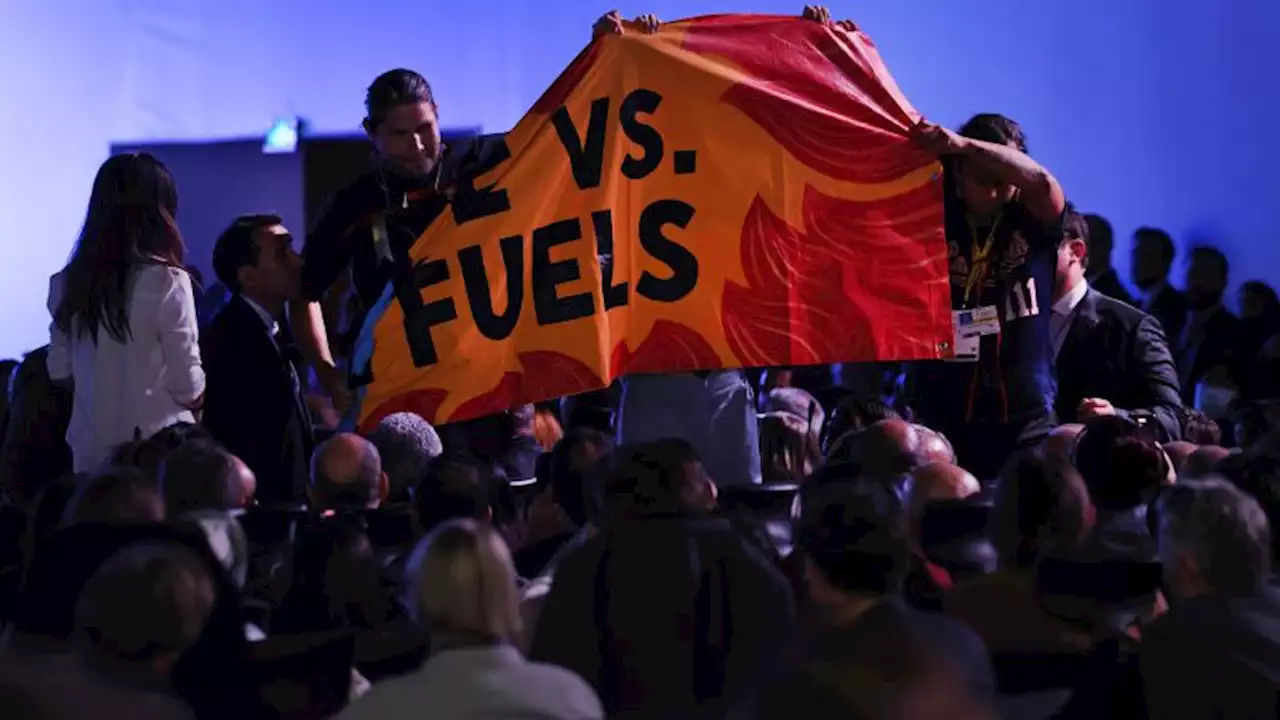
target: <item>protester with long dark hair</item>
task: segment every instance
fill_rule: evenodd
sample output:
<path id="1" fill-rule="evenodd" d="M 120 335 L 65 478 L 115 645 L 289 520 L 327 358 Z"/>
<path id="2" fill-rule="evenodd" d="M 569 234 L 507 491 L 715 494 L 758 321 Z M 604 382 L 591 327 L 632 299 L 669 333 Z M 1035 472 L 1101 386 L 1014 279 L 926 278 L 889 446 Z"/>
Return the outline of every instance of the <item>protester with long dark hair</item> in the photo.
<path id="1" fill-rule="evenodd" d="M 178 202 L 174 178 L 163 164 L 151 155 L 143 153 L 117 155 L 104 162 L 95 179 L 85 222 L 73 254 L 65 268 L 51 279 L 48 307 L 52 317 L 48 366 L 51 379 L 74 386 L 73 410 L 67 436 L 77 471 L 91 471 L 107 459 L 115 445 L 141 437 L 147 437 L 176 422 L 194 422 L 203 399 L 205 381 L 198 349 L 198 333 L 191 278 L 183 265 L 183 242 L 175 220 Z"/>

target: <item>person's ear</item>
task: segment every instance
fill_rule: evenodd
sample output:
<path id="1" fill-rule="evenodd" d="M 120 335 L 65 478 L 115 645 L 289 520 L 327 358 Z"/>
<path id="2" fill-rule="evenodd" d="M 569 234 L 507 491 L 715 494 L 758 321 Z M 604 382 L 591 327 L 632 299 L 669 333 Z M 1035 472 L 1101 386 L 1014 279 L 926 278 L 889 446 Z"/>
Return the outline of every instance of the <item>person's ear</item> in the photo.
<path id="1" fill-rule="evenodd" d="M 491 523 L 493 518 L 493 510 L 492 506 L 488 506 L 485 511 L 485 515 L 484 519 L 486 523 Z"/>
<path id="2" fill-rule="evenodd" d="M 375 127 L 369 118 L 366 117 L 361 121 L 361 125 L 365 132 L 368 138 L 372 141 L 375 133 Z"/>
<path id="3" fill-rule="evenodd" d="M 236 270 L 236 280 L 240 288 L 252 287 L 251 280 L 254 274 L 252 266 L 247 265 L 243 265 Z"/>
<path id="4" fill-rule="evenodd" d="M 378 496 L 380 501 L 385 501 L 389 496 L 389 478 L 386 472 L 384 471 L 380 473 L 379 480 Z"/>
<path id="5" fill-rule="evenodd" d="M 1087 261 L 1088 255 L 1088 248 L 1086 243 L 1082 239 L 1074 238 L 1069 241 L 1069 248 L 1074 258 L 1078 260 L 1082 265 Z"/>
<path id="6" fill-rule="evenodd" d="M 707 510 L 714 510 L 718 501 L 718 487 L 712 478 L 707 475 L 704 479 L 704 484 L 707 501 Z"/>

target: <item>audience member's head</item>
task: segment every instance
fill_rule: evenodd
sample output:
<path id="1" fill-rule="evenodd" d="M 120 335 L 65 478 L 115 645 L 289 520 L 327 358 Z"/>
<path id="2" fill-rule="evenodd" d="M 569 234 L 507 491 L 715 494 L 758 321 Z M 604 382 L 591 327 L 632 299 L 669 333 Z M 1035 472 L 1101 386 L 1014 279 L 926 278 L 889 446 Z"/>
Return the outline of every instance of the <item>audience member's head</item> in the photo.
<path id="1" fill-rule="evenodd" d="M 909 508 L 913 517 L 918 517 L 918 513 L 928 503 L 937 501 L 960 500 L 980 493 L 982 489 L 977 478 L 959 466 L 950 463 L 930 462 L 917 467 L 913 473 L 911 487 L 909 494 Z"/>
<path id="2" fill-rule="evenodd" d="M 1221 302 L 1229 280 L 1229 263 L 1224 253 L 1217 248 L 1202 245 L 1191 248 L 1185 281 L 1185 290 L 1189 309 L 1193 311 L 1203 311 L 1214 307 Z"/>
<path id="3" fill-rule="evenodd" d="M 919 454 L 924 461 L 954 464 L 957 462 L 957 457 L 953 446 L 948 438 L 941 432 L 920 424 L 912 424 L 920 438 Z"/>
<path id="4" fill-rule="evenodd" d="M 414 491 L 413 505 L 421 533 L 428 533 L 446 521 L 457 519 L 466 519 L 486 521 L 490 518 L 493 496 L 487 471 L 481 463 L 469 457 L 440 456 L 430 464 L 424 477 Z"/>
<path id="5" fill-rule="evenodd" d="M 761 417 L 759 423 L 759 440 L 762 477 L 765 483 L 800 483 L 813 472 L 821 460 L 819 449 L 814 442 L 810 426 L 804 419 L 789 412 L 768 412 Z"/>
<path id="6" fill-rule="evenodd" d="M 165 676 L 180 657 L 196 643 L 211 615 L 216 599 L 216 585 L 208 564 L 189 549 L 173 543 L 140 543 L 122 549 L 106 561 L 87 582 L 75 606 L 75 637 L 85 651 L 132 665 L 147 667 L 158 676 Z"/>
<path id="7" fill-rule="evenodd" d="M 1131 263 L 1132 267 L 1131 274 L 1134 284 L 1142 291 L 1153 290 L 1161 283 L 1167 280 L 1175 258 L 1176 248 L 1171 236 L 1165 231 L 1150 227 L 1142 227 L 1134 233 Z"/>
<path id="8" fill-rule="evenodd" d="M 1183 600 L 1207 594 L 1229 597 L 1253 595 L 1267 580 L 1271 569 L 1271 537 L 1266 515 L 1255 499 L 1219 476 L 1179 483 L 1165 490 L 1153 507 L 1159 550 L 1164 567 L 1166 588 L 1175 600 Z"/>
<path id="9" fill-rule="evenodd" d="M 293 246 L 293 238 L 279 216 L 266 214 L 239 216 L 216 240 L 212 256 L 212 263 L 219 281 L 232 293 L 245 296 L 270 307 L 298 297 L 301 291 L 302 258 Z"/>
<path id="10" fill-rule="evenodd" d="M 388 478 L 389 490 L 388 500 L 392 502 L 407 502 L 412 490 L 424 477 L 429 463 L 444 452 L 442 442 L 434 427 L 419 415 L 411 412 L 402 412 L 389 415 L 382 419 L 368 437 L 380 456 L 382 467 Z"/>
<path id="11" fill-rule="evenodd" d="M 1055 301 L 1077 286 L 1084 278 L 1088 260 L 1088 226 L 1084 218 L 1069 203 L 1062 222 L 1063 234 L 1058 246 L 1055 282 L 1053 297 Z"/>
<path id="12" fill-rule="evenodd" d="M 281 634 L 324 632 L 346 628 L 371 629 L 390 615 L 390 602 L 380 591 L 380 567 L 361 516 L 339 512 L 312 517 L 298 531 L 291 564 L 292 576 L 287 594 L 272 618 L 272 631 Z"/>
<path id="13" fill-rule="evenodd" d="M 1208 445 L 1198 448 L 1187 458 L 1180 475 L 1190 478 L 1201 477 L 1217 473 L 1219 465 L 1233 454 L 1231 450 L 1215 445 Z"/>
<path id="14" fill-rule="evenodd" d="M 847 462 L 856 466 L 861 476 L 883 478 L 910 474 L 920 462 L 921 435 L 912 424 L 900 419 L 881 421 L 838 439 L 833 445 L 829 458 L 832 463 Z"/>
<path id="15" fill-rule="evenodd" d="M 505 455 L 514 449 L 522 448 L 525 440 L 535 438 L 536 407 L 530 403 L 509 410 L 467 421 L 464 425 L 466 442 L 466 451 L 478 458 L 487 461 L 502 461 Z"/>
<path id="16" fill-rule="evenodd" d="M 868 398 L 855 396 L 842 401 L 832 412 L 828 418 L 823 433 L 823 451 L 829 455 L 836 441 L 849 433 L 864 429 L 875 423 L 887 420 L 902 420 L 901 415 L 880 398 Z"/>
<path id="17" fill-rule="evenodd" d="M 188 513 L 206 510 L 224 511 L 244 507 L 251 501 L 256 488 L 256 478 L 244 462 L 221 447 L 206 441 L 192 441 L 170 452 L 160 466 L 160 486 L 169 518 L 176 518 Z"/>
<path id="18" fill-rule="evenodd" d="M 510 437 L 525 436 L 533 436 L 535 432 L 535 422 L 537 414 L 536 406 L 532 404 L 525 404 L 512 409 L 502 415 L 505 420 L 504 425 L 508 430 Z"/>
<path id="19" fill-rule="evenodd" d="M 214 442 L 212 437 L 204 427 L 193 423 L 179 422 L 162 429 L 150 438 L 140 438 L 121 445 L 114 450 L 109 461 L 110 465 L 131 467 L 139 469 L 153 479 L 158 479 L 160 468 L 169 453 L 189 442 Z"/>
<path id="20" fill-rule="evenodd" d="M 1280 526 L 1280 456 L 1274 452 L 1245 452 L 1234 455 L 1220 465 L 1221 473 L 1239 488 L 1254 498 L 1266 514 L 1269 526 Z M 1280 559 L 1280 533 L 1272 532 L 1272 554 L 1273 564 Z"/>
<path id="21" fill-rule="evenodd" d="M 178 448 L 189 442 L 199 441 L 214 442 L 213 437 L 205 427 L 197 423 L 177 422 L 163 428 L 152 436 L 149 441 L 166 453 Z"/>
<path id="22" fill-rule="evenodd" d="M 153 479 L 136 468 L 122 467 L 111 467 L 98 474 L 84 479 L 76 489 L 65 511 L 64 524 L 69 525 L 84 523 L 123 524 L 152 523 L 164 522 L 166 516 L 164 502 Z"/>
<path id="23" fill-rule="evenodd" d="M 794 387 L 777 387 L 770 390 L 764 399 L 761 410 L 765 413 L 788 412 L 808 424 L 815 449 L 820 448 L 822 429 L 826 421 L 826 413 L 822 406 L 812 394 L 800 388 Z"/>
<path id="24" fill-rule="evenodd" d="M 1088 491 L 1079 473 L 1063 458 L 1040 451 L 1023 451 L 1013 457 L 1003 470 L 996 494 L 993 537 L 1003 568 L 1028 570 L 1042 557 L 1069 552 L 1081 546 L 1093 527 L 1093 513 Z"/>
<path id="25" fill-rule="evenodd" d="M 1074 455 L 1076 442 L 1084 428 L 1083 424 L 1071 423 L 1058 426 L 1043 439 L 1043 450 L 1048 455 L 1070 461 Z"/>
<path id="26" fill-rule="evenodd" d="M 1173 442 L 1161 444 L 1173 467 L 1175 473 L 1181 474 L 1183 471 L 1190 457 L 1198 450 L 1198 446 L 1192 443 L 1185 441 L 1173 441 Z"/>
<path id="27" fill-rule="evenodd" d="M 1221 441 L 1221 429 L 1218 423 L 1200 411 L 1186 408 L 1179 413 L 1182 435 L 1183 440 L 1198 446 L 1213 445 L 1219 445 Z"/>
<path id="28" fill-rule="evenodd" d="M 1257 280 L 1251 280 L 1241 284 L 1237 294 L 1238 305 L 1241 319 L 1246 321 L 1265 320 L 1273 321 L 1280 316 L 1280 297 L 1272 287 L 1265 282 Z"/>
<path id="29" fill-rule="evenodd" d="M 523 629 L 515 574 L 510 553 L 500 534 L 486 524 L 464 519 L 456 519 L 439 526 L 419 542 L 408 563 L 409 595 L 407 604 L 415 621 L 433 636 L 432 645 L 469 644 L 518 644 Z"/>
<path id="30" fill-rule="evenodd" d="M 1161 486 L 1169 482 L 1172 474 L 1167 457 L 1158 444 L 1144 436 L 1141 427 L 1129 420 L 1113 416 L 1092 418 L 1076 441 L 1075 464 L 1089 491 L 1090 499 L 1099 510 L 1114 511 L 1126 511 L 1143 505 L 1151 499 Z"/>
<path id="31" fill-rule="evenodd" d="M 614 443 L 611 437 L 599 431 L 581 427 L 571 429 L 549 455 L 549 488 L 553 499 L 573 524 L 582 526 L 598 517 L 604 502 L 602 483 L 598 473 L 602 460 L 614 451 Z"/>
<path id="32" fill-rule="evenodd" d="M 1275 400 L 1280 394 L 1280 362 L 1276 359 L 1259 359 L 1255 365 L 1254 377 L 1266 379 L 1251 383 L 1249 393 L 1251 397 L 1234 403 L 1231 413 L 1235 437 L 1238 447 L 1249 448 L 1275 437 L 1280 426 L 1280 401 Z"/>
<path id="33" fill-rule="evenodd" d="M 1114 232 L 1111 223 L 1099 214 L 1089 213 L 1082 216 L 1087 228 L 1086 238 L 1089 265 L 1092 270 L 1102 271 L 1111 268 L 1111 257 L 1114 247 Z"/>
<path id="34" fill-rule="evenodd" d="M 669 438 L 626 446 L 618 449 L 612 475 L 607 486 L 608 505 L 612 514 L 623 516 L 658 514 L 677 514 L 706 512 L 714 506 L 717 496 L 716 485 L 707 474 L 693 446 L 685 440 Z"/>
<path id="35" fill-rule="evenodd" d="M 806 578 L 811 597 L 820 604 L 837 612 L 856 598 L 876 597 L 899 592 L 907 571 L 910 552 L 905 514 L 901 503 L 888 487 L 873 483 L 832 483 L 823 486 L 806 500 L 801 514 L 799 546 L 806 560 Z"/>
<path id="36" fill-rule="evenodd" d="M 378 450 L 372 443 L 357 435 L 342 432 L 326 440 L 315 449 L 311 462 L 311 483 L 308 494 L 313 510 L 377 508 L 386 497 L 388 479 L 383 471 Z"/>

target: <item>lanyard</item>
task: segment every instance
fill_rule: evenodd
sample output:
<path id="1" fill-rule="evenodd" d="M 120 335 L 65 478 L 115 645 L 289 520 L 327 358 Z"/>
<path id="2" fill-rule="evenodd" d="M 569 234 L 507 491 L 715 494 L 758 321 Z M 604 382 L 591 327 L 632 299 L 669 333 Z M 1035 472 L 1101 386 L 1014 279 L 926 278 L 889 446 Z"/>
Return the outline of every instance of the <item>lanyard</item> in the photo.
<path id="1" fill-rule="evenodd" d="M 969 271 L 966 279 L 963 304 L 967 307 L 974 290 L 978 288 L 986 278 L 989 261 L 988 257 L 993 247 L 997 230 L 1002 217 L 1002 213 L 997 215 L 983 243 L 978 242 L 976 230 L 973 225 L 969 223 L 973 247 Z"/>

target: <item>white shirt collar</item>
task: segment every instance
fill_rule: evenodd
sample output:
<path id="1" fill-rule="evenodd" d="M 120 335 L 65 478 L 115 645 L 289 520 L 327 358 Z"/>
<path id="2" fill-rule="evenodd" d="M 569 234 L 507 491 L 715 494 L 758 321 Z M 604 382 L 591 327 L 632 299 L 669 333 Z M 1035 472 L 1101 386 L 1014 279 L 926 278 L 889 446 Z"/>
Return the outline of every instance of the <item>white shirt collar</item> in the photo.
<path id="1" fill-rule="evenodd" d="M 1089 289 L 1089 282 L 1082 277 L 1080 281 L 1053 304 L 1052 310 L 1055 315 L 1068 316 L 1081 303 Z"/>
<path id="2" fill-rule="evenodd" d="M 272 338 L 276 336 L 279 330 L 278 321 L 268 312 L 258 304 L 246 296 L 242 295 L 240 297 L 250 306 L 261 319 Z"/>

